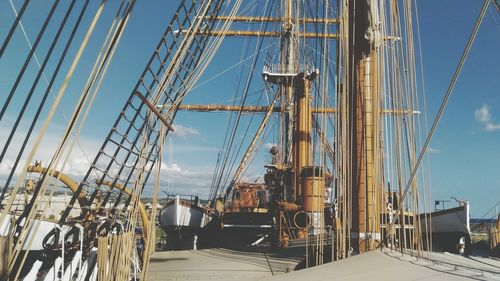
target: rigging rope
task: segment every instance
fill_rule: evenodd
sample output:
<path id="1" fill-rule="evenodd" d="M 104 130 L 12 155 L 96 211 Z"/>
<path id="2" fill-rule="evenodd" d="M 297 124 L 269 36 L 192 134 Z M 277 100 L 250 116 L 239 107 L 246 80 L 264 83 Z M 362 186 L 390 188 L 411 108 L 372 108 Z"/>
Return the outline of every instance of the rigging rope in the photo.
<path id="1" fill-rule="evenodd" d="M 15 93 L 18 86 L 23 76 L 34 53 L 38 46 L 52 17 L 59 3 L 59 0 L 56 0 L 53 4 L 49 13 L 46 18 L 38 35 L 28 55 L 25 60 L 24 64 L 20 72 L 17 76 L 14 84 L 11 89 L 1 110 L 0 111 L 0 121 L 1 121 L 9 105 L 12 98 Z M 16 23 L 20 21 L 20 17 L 17 16 Z"/>
<path id="2" fill-rule="evenodd" d="M 238 181 L 239 181 L 244 172 L 248 166 L 247 167 L 248 161 L 248 157 L 252 151 L 263 130 L 265 129 L 271 116 L 273 112 L 274 106 L 279 96 L 276 94 L 272 102 L 269 106 L 269 109 L 262 121 L 245 153 L 234 175 L 229 187 L 225 194 L 226 198 L 230 191 L 230 188 Z"/>
<path id="3" fill-rule="evenodd" d="M 75 24 L 72 30 L 70 35 L 57 64 L 54 71 L 51 79 L 48 85 L 40 103 L 32 120 L 29 128 L 18 153 L 6 182 L 2 190 L 2 194 L 0 195 L 0 199 L 4 200 L 3 199 L 13 177 L 17 169 L 17 167 L 20 161 L 29 139 L 34 129 L 35 125 L 44 106 L 49 93 L 56 78 L 73 40 L 77 30 L 79 26 L 87 8 L 89 1 L 90 0 L 86 0 Z"/>
<path id="4" fill-rule="evenodd" d="M 75 1 L 73 0 L 68 8 L 53 40 L 46 55 L 34 81 L 20 110 L 12 128 L 2 150 L 0 154 L 0 161 L 1 163 L 10 145 L 12 139 L 19 125 L 27 107 L 32 97 L 36 87 L 47 64 L 50 58 L 56 44 L 60 36 L 68 18 L 72 11 Z M 37 61 L 36 55 L 34 52 L 34 48 L 30 46 L 30 52 L 34 54 Z M 42 31 L 37 39 L 40 39 L 43 33 Z M 25 68 L 23 68 L 20 75 L 22 76 Z M 8 106 L 7 101 L 6 103 L 4 109 Z M 12 93 L 16 90 L 15 90 L 10 92 Z M 1 114 L 0 117 L 1 120 Z"/>
<path id="5" fill-rule="evenodd" d="M 4 52 L 8 45 L 12 36 L 24 13 L 28 4 L 29 4 L 30 0 L 25 0 L 22 7 L 21 8 L 18 15 L 17 15 L 15 20 L 11 27 L 7 36 L 5 40 L 0 49 L 0 58 L 3 56 Z"/>
<path id="6" fill-rule="evenodd" d="M 58 93 L 57 99 L 55 100 L 39 134 L 22 171 L 16 183 L 13 194 L 16 194 L 22 180 L 26 176 L 27 170 L 27 166 L 31 163 L 35 153 L 38 149 L 40 143 L 55 112 L 78 63 L 100 16 L 104 7 L 104 0 L 99 7 L 89 28 L 86 35 L 83 40 L 63 83 Z M 24 216 L 25 221 L 16 238 L 18 238 L 16 245 L 14 246 L 15 252 L 10 262 L 9 270 L 12 271 L 15 265 L 21 249 L 19 248 L 20 243 L 24 243 L 27 234 L 34 222 L 33 218 L 36 212 L 39 203 L 36 199 L 37 195 L 45 193 L 48 178 L 47 175 L 57 164 L 60 159 L 61 153 L 65 144 L 67 139 L 65 137 L 60 143 L 55 154 L 47 168 L 47 173 L 44 173 L 41 181 L 39 181 L 31 202 L 25 209 L 22 216 L 18 218 L 17 223 L 20 223 Z M 16 196 L 12 196 L 9 201 L 6 209 L 9 210 L 12 203 L 12 199 Z M 28 251 L 26 251 L 22 260 L 23 263 L 26 259 Z M 5 214 L 4 212 L 0 217 L 0 222 L 4 220 Z M 17 276 L 21 272 L 22 265 L 17 272 Z M 71 129 L 68 126 L 66 133 Z"/>
<path id="7" fill-rule="evenodd" d="M 19 21 L 19 26 L 30 49 L 34 47 L 33 46 L 25 29 L 22 21 Z M 51 83 L 46 75 L 45 71 L 41 70 L 41 73 L 44 79 L 46 86 L 50 88 L 50 92 L 55 99 L 56 95 L 51 88 Z M 90 159 L 86 151 L 77 139 L 77 143 L 80 149 L 80 152 L 84 155 L 85 159 L 90 165 L 91 163 Z M 33 56 L 38 67 L 40 69 L 44 68 L 39 60 L 36 51 Z M 9 0 L 11 5 L 12 10 L 16 17 L 20 16 L 19 15 L 15 6 L 12 0 Z M 60 109 L 58 109 L 66 122 L 69 122 L 69 118 L 66 116 L 65 112 Z M 88 0 L 86 0 L 83 7 L 81 15 L 83 15 L 84 10 L 85 11 L 88 4 Z M 79 15 L 76 26 L 78 26 L 81 18 Z M 17 162 L 11 169 L 16 170 L 17 166 Z M 17 153 L 21 154 L 25 151 L 23 149 Z M 45 56 L 49 56 L 50 51 L 49 53 Z M 35 85 L 39 82 L 34 82 Z M 28 132 L 27 136 L 31 135 Z"/>
<path id="8" fill-rule="evenodd" d="M 469 38 L 460 60 L 458 65 L 455 71 L 452 79 L 449 85 L 445 96 L 438 111 L 437 115 L 435 119 L 424 144 L 421 150 L 418 158 L 412 169 L 410 176 L 405 187 L 404 192 L 400 200 L 403 201 L 407 195 L 409 189 L 412 184 L 420 164 L 427 150 L 433 135 L 444 112 L 444 110 L 452 93 L 467 57 L 474 42 L 480 26 L 485 15 L 491 0 L 485 0 L 480 13 Z M 398 214 L 402 211 L 402 206 L 400 206 L 397 211 Z"/>
<path id="9" fill-rule="evenodd" d="M 235 138 L 242 113 L 240 110 L 236 114 L 236 118 L 233 124 L 229 137 L 227 144 L 225 144 L 226 148 L 225 152 L 222 158 L 218 174 L 215 174 L 214 177 L 216 178 L 214 183 L 212 186 L 211 197 L 213 203 L 217 196 L 222 193 L 224 186 L 227 182 L 231 171 L 226 170 L 228 166 L 228 162 L 233 154 L 233 161 L 231 161 L 233 164 L 229 164 L 229 167 L 233 167 L 235 161 L 235 157 L 237 157 L 237 152 L 234 152 L 233 147 L 234 138 Z M 257 40 L 252 62 L 250 68 L 244 87 L 241 101 L 240 106 L 244 105 L 246 101 L 248 92 L 249 91 L 252 79 L 255 73 L 255 69 L 257 61 L 260 56 L 260 52 L 264 39 L 263 37 L 258 37 Z M 259 28 L 266 30 L 269 23 L 263 23 Z M 263 9 L 268 11 L 268 18 L 272 10 L 272 9 Z M 266 0 L 266 8 L 268 4 Z M 225 181 L 223 179 L 225 175 Z M 273 5 L 271 3 L 271 8 Z"/>

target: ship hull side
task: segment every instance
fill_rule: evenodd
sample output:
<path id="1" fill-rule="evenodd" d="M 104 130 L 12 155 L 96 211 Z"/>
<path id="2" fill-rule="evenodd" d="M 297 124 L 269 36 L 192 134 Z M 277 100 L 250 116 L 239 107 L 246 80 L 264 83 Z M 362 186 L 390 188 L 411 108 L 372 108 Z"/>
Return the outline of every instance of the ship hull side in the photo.
<path id="1" fill-rule="evenodd" d="M 470 252 L 471 246 L 469 208 L 469 204 L 465 203 L 464 205 L 454 208 L 439 211 L 428 214 L 424 214 L 420 215 L 421 221 L 421 228 L 423 233 L 423 237 L 431 237 L 432 243 L 432 250 L 456 252 L 466 254 Z M 427 226 L 424 218 L 428 219 Z M 431 226 L 429 230 L 428 224 Z"/>
<path id="2" fill-rule="evenodd" d="M 203 229 L 212 219 L 207 210 L 184 200 L 176 199 L 167 203 L 167 205 L 160 212 L 159 219 L 160 227 L 167 233 L 167 248 L 172 250 L 193 249 L 197 247 L 198 241 L 197 242 L 198 236 L 202 233 Z"/>

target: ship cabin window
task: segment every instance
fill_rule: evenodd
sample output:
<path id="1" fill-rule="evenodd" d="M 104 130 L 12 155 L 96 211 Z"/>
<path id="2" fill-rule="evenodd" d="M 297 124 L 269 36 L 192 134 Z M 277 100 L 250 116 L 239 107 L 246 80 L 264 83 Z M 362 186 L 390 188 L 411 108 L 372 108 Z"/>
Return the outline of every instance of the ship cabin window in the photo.
<path id="1" fill-rule="evenodd" d="M 240 200 L 240 190 L 235 190 L 233 196 L 233 200 Z"/>

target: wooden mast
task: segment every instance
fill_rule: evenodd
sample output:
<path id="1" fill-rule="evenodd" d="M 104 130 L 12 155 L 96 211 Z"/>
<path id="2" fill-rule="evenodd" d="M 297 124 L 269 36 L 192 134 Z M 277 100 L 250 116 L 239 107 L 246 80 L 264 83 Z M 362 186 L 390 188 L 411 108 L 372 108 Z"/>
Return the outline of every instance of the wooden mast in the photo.
<path id="1" fill-rule="evenodd" d="M 349 5 L 349 35 L 348 40 L 350 68 L 351 70 L 349 74 L 351 83 L 349 86 L 350 102 L 349 110 L 350 126 L 352 130 L 350 153 L 352 161 L 351 172 L 351 184 L 353 199 L 352 205 L 353 215 L 352 246 L 361 253 L 375 249 L 381 239 L 379 218 L 380 214 L 378 203 L 379 192 L 378 179 L 378 138 L 379 134 L 378 121 L 379 116 L 377 74 L 377 34 L 372 25 L 375 16 L 377 7 L 371 5 L 375 1 L 365 0 L 350 0 Z"/>

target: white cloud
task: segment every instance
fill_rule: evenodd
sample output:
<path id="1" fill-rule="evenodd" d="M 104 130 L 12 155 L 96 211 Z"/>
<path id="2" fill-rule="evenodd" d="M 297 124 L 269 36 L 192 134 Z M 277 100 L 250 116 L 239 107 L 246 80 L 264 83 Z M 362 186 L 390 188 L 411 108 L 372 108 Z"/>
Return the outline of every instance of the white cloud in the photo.
<path id="1" fill-rule="evenodd" d="M 90 167 L 90 162 L 84 157 L 70 157 L 67 162 L 64 171 L 65 174 L 79 177 L 83 177 L 87 172 Z M 94 159 L 90 159 L 91 162 Z"/>
<path id="2" fill-rule="evenodd" d="M 167 163 L 162 162 L 160 167 L 162 174 L 162 179 L 174 176 L 174 177 L 187 178 L 194 178 L 194 179 L 210 177 L 211 177 L 212 170 L 208 171 L 207 169 L 202 169 L 190 170 L 182 168 L 181 167 L 180 165 L 176 163 L 172 163 L 171 165 L 165 164 Z"/>
<path id="3" fill-rule="evenodd" d="M 212 180 L 213 167 L 197 167 L 192 170 L 184 168 L 180 165 L 176 163 L 168 164 L 162 162 L 160 167 L 161 171 L 160 180 L 160 190 L 169 193 L 167 194 L 199 195 L 204 198 L 208 197 L 209 192 Z M 146 192 L 146 196 L 150 195 L 150 191 Z M 148 187 L 149 190 L 152 187 Z"/>
<path id="4" fill-rule="evenodd" d="M 188 127 L 178 124 L 174 125 L 173 124 L 174 131 L 170 134 L 173 136 L 177 137 L 181 137 L 185 138 L 189 136 L 199 136 L 199 131 L 195 128 Z"/>
<path id="5" fill-rule="evenodd" d="M 491 123 L 487 123 L 484 129 L 487 131 L 491 132 L 492 131 L 500 130 L 500 125 L 498 122 L 497 124 Z"/>
<path id="6" fill-rule="evenodd" d="M 102 140 L 91 137 L 81 135 L 78 142 L 74 147 L 68 160 L 65 165 L 63 173 L 71 176 L 74 180 L 78 181 L 85 175 L 91 164 L 90 164 L 99 150 Z M 64 132 L 62 127 L 56 124 L 52 124 L 42 140 L 37 150 L 34 155 L 33 160 L 30 164 L 34 164 L 34 161 L 42 161 L 42 166 L 47 166 L 54 154 Z M 27 125 L 22 122 L 19 128 L 13 138 L 4 158 L 0 163 L 0 183 L 3 184 L 12 170 L 14 163 L 27 132 Z M 37 128 L 32 134 L 31 138 L 28 142 L 15 171 L 15 177 L 12 179 L 11 184 L 15 182 L 26 162 L 29 154 L 33 148 L 36 137 L 38 133 Z M 7 128 L 0 128 L 0 148 L 4 145 L 7 138 L 10 132 Z M 62 163 L 65 160 L 66 154 L 64 154 L 55 168 L 60 171 Z"/>
<path id="7" fill-rule="evenodd" d="M 491 121 L 491 114 L 490 114 L 488 106 L 485 105 L 479 109 L 476 109 L 474 113 L 475 117 L 475 119 L 479 122 L 483 123 L 487 123 Z"/>
<path id="8" fill-rule="evenodd" d="M 8 175 L 11 171 L 13 167 L 14 161 L 13 161 L 9 159 L 3 159 L 5 160 L 0 163 L 0 175 Z"/>
<path id="9" fill-rule="evenodd" d="M 492 120 L 490 110 L 488 106 L 484 105 L 480 108 L 475 110 L 474 113 L 475 119 L 484 126 L 483 130 L 490 132 L 498 130 L 500 130 L 500 123 L 494 123 Z"/>
<path id="10" fill-rule="evenodd" d="M 427 151 L 428 153 L 433 154 L 437 154 L 441 153 L 441 150 L 429 147 L 428 146 Z"/>
<path id="11" fill-rule="evenodd" d="M 178 164 L 174 163 L 172 165 L 168 166 L 166 163 L 162 162 L 160 168 L 160 170 L 164 171 L 168 173 L 181 173 L 183 171 Z"/>
<path id="12" fill-rule="evenodd" d="M 168 181 L 174 188 L 174 192 L 180 194 L 198 194 L 207 198 L 210 188 L 212 179 L 213 167 L 206 167 L 190 166 L 187 168 L 177 163 L 167 164 L 162 162 L 161 167 L 161 181 L 162 191 L 166 187 Z M 75 146 L 64 168 L 63 172 L 75 180 L 80 181 L 86 173 L 100 148 L 103 139 L 81 135 L 79 138 L 79 144 Z M 59 128 L 52 128 L 45 136 L 38 150 L 35 155 L 34 160 L 41 160 L 43 167 L 47 165 L 52 157 L 59 142 L 63 131 Z M 17 152 L 24 137 L 25 128 L 21 128 L 21 133 L 15 135 L 12 144 L 4 158 L 0 163 L 0 187 L 2 187 L 13 166 L 14 160 L 17 156 Z M 215 147 L 201 146 L 182 143 L 183 144 L 174 144 L 175 153 L 210 152 L 220 150 Z M 175 135 L 178 137 L 199 136 L 199 130 L 180 125 L 177 125 Z M 26 150 L 21 159 L 16 171 L 14 181 L 25 163 L 27 156 L 33 145 L 36 133 L 28 143 Z M 0 147 L 4 144 L 4 140 L 7 138 L 9 131 L 0 127 Z M 116 166 L 111 167 L 111 173 L 115 172 Z M 56 169 L 60 170 L 62 165 L 58 165 Z M 65 161 L 63 156 L 60 162 Z M 152 182 L 153 176 L 148 179 Z"/>
<path id="13" fill-rule="evenodd" d="M 268 143 L 270 142 L 266 143 L 265 142 L 264 147 L 269 150 L 274 147 L 277 146 L 276 144 L 272 143 Z"/>

